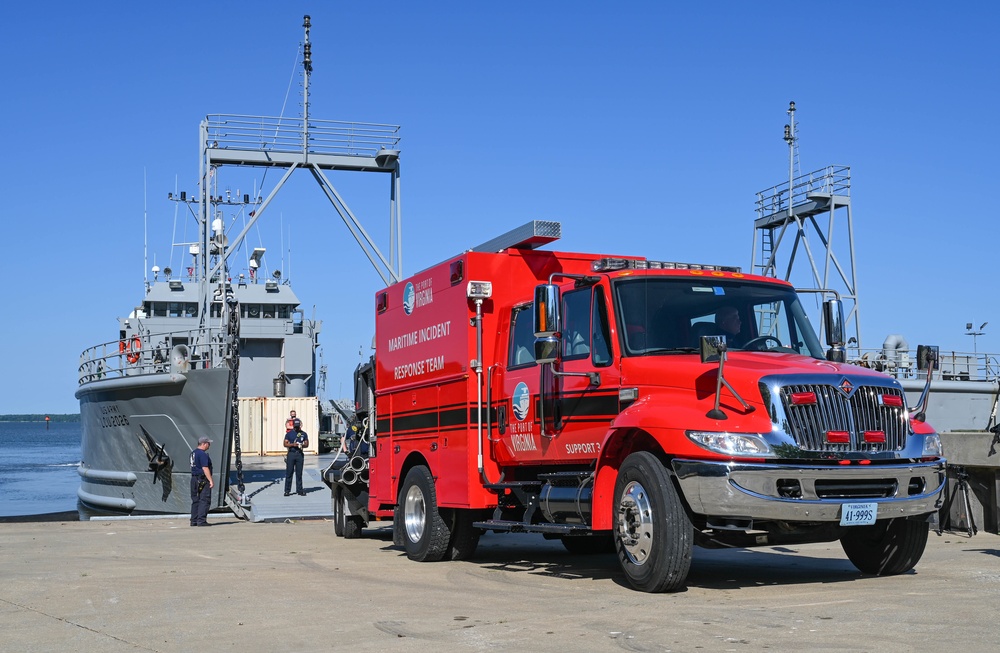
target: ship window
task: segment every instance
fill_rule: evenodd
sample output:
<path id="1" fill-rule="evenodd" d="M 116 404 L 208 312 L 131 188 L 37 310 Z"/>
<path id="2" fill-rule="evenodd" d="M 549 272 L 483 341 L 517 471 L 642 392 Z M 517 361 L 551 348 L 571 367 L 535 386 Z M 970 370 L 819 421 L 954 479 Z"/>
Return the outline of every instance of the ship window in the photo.
<path id="1" fill-rule="evenodd" d="M 153 317 L 166 317 L 167 313 L 167 307 L 166 303 L 160 302 L 154 302 L 153 305 Z"/>
<path id="2" fill-rule="evenodd" d="M 272 319 L 275 314 L 275 305 L 265 304 L 263 307 L 263 317 L 267 319 Z"/>
<path id="3" fill-rule="evenodd" d="M 198 303 L 186 303 L 184 310 L 184 317 L 197 317 L 198 313 Z"/>
<path id="4" fill-rule="evenodd" d="M 290 307 L 287 305 L 277 305 L 277 317 L 281 319 L 288 319 L 290 312 Z"/>
<path id="5" fill-rule="evenodd" d="M 181 308 L 182 304 L 177 302 L 170 302 L 168 305 L 168 317 L 181 317 Z"/>
<path id="6" fill-rule="evenodd" d="M 222 302 L 213 302 L 211 305 L 211 318 L 220 318 L 222 313 Z"/>

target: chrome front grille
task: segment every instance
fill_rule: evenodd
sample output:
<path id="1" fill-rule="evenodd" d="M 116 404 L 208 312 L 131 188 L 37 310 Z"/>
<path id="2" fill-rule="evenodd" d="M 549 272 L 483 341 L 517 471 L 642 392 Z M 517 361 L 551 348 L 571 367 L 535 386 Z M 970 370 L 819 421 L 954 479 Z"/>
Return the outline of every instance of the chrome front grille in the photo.
<path id="1" fill-rule="evenodd" d="M 823 384 L 784 385 L 780 390 L 781 401 L 788 420 L 789 433 L 795 440 L 798 447 L 810 451 L 848 452 L 852 451 L 881 452 L 899 451 L 905 446 L 908 429 L 906 418 L 905 398 L 900 388 L 888 386 L 858 386 L 848 395 L 836 386 Z M 791 396 L 797 393 L 815 393 L 816 403 L 793 405 Z M 887 406 L 879 401 L 882 395 L 899 396 L 903 406 Z M 850 441 L 845 443 L 830 442 L 828 434 L 832 432 L 847 432 Z M 884 433 L 885 442 L 865 442 L 865 431 Z"/>

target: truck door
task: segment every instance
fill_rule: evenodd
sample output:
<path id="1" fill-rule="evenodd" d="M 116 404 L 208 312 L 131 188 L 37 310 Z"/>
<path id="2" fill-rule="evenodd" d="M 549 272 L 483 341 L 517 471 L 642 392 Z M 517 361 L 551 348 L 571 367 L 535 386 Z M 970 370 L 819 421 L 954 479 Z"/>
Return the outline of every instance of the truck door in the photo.
<path id="1" fill-rule="evenodd" d="M 555 431 L 556 457 L 567 462 L 589 463 L 598 456 L 609 425 L 618 413 L 620 376 L 612 355 L 609 317 L 604 287 L 598 286 L 570 290 L 562 294 L 562 362 L 556 365 L 556 371 L 564 373 L 554 375 L 554 415 L 550 423 Z M 600 381 L 598 385 L 586 374 L 596 374 Z"/>
<path id="2" fill-rule="evenodd" d="M 562 307 L 563 322 L 562 361 L 555 371 L 577 374 L 582 376 L 554 375 L 550 367 L 535 364 L 531 303 L 520 305 L 512 311 L 509 353 L 498 409 L 499 415 L 496 455 L 499 464 L 526 464 L 555 461 L 588 463 L 598 456 L 608 425 L 618 411 L 618 391 L 620 375 L 614 363 L 607 303 L 603 286 L 571 289 L 563 294 Z M 541 400 L 545 400 L 546 428 L 543 436 L 541 425 Z M 596 372 L 600 378 L 600 386 L 594 385 L 585 373 Z M 544 383 L 545 393 L 540 393 Z"/>

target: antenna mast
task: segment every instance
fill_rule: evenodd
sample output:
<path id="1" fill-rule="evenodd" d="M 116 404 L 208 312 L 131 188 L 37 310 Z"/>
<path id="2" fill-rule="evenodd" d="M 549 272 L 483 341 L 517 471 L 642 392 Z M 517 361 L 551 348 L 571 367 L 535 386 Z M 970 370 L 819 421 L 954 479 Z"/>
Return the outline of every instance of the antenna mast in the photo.
<path id="1" fill-rule="evenodd" d="M 303 25 L 305 32 L 303 48 L 303 64 L 304 74 L 303 97 L 303 137 L 302 148 L 303 156 L 307 161 L 308 157 L 309 127 L 309 81 L 312 70 L 311 45 L 309 38 L 311 24 L 310 15 L 304 15 L 304 21 Z"/>

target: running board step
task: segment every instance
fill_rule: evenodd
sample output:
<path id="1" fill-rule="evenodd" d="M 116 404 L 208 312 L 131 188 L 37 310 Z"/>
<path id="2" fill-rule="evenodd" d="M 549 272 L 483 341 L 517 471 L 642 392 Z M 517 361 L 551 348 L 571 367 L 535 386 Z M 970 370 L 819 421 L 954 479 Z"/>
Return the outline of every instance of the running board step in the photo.
<path id="1" fill-rule="evenodd" d="M 536 524 L 526 524 L 522 521 L 506 520 L 492 520 L 474 522 L 473 526 L 485 530 L 499 532 L 532 533 L 577 534 L 590 534 L 591 530 L 588 526 L 576 524 L 554 524 L 550 523 Z"/>

